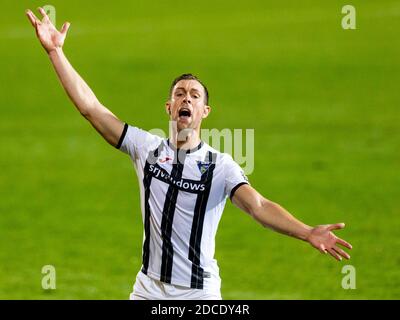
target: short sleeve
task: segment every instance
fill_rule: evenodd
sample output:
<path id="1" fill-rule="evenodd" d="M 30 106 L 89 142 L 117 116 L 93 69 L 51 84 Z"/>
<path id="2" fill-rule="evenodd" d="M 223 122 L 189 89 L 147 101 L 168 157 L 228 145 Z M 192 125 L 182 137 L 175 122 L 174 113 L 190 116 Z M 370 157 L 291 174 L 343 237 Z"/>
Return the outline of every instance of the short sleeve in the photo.
<path id="1" fill-rule="evenodd" d="M 144 130 L 125 124 L 124 128 L 116 148 L 127 154 L 134 158 L 138 156 L 138 151 L 148 149 L 144 147 L 154 144 L 155 140 L 159 141 L 161 138 L 150 133 Z"/>
<path id="2" fill-rule="evenodd" d="M 249 184 L 248 179 L 243 170 L 232 158 L 229 154 L 228 156 L 227 154 L 224 166 L 225 176 L 225 194 L 229 196 L 231 200 L 235 192 L 238 188 L 244 184 Z"/>

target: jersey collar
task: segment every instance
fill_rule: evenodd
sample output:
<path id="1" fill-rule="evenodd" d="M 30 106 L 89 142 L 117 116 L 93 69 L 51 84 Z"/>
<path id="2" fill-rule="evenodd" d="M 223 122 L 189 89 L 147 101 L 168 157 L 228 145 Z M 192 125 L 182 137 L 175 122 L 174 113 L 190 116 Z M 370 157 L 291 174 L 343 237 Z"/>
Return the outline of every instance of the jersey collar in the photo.
<path id="1" fill-rule="evenodd" d="M 173 150 L 177 152 L 181 151 L 179 150 L 184 150 L 186 153 L 187 154 L 195 152 L 199 150 L 204 145 L 203 141 L 200 141 L 199 145 L 194 148 L 190 149 L 184 149 L 176 148 L 172 143 L 171 144 L 169 139 L 167 139 L 167 145 Z"/>

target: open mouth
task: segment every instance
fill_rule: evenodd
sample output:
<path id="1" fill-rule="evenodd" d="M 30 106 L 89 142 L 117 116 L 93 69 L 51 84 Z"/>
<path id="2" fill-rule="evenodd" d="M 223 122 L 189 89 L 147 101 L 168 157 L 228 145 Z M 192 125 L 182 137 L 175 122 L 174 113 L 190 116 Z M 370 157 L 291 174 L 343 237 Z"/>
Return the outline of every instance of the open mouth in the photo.
<path id="1" fill-rule="evenodd" d="M 179 112 L 179 118 L 181 118 L 185 119 L 190 117 L 191 115 L 191 114 L 190 110 L 183 108 L 185 109 L 181 109 Z"/>

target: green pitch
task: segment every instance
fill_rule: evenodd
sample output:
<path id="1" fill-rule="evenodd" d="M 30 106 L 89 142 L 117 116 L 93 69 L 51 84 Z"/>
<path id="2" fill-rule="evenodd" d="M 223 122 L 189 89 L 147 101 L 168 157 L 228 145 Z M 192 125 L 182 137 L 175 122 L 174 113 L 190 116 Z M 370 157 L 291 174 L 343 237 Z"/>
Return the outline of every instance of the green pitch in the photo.
<path id="1" fill-rule="evenodd" d="M 163 1 L 54 1 L 58 28 L 67 19 L 71 26 L 64 50 L 71 62 L 104 104 L 123 120 L 145 129 L 160 128 L 167 132 L 167 116 L 163 108 L 170 83 L 175 76 L 187 72 L 195 73 L 209 86 L 212 111 L 203 128 L 255 128 L 255 171 L 249 177 L 252 184 L 268 198 L 281 204 L 297 217 L 309 224 L 346 222 L 347 226 L 338 235 L 353 243 L 352 260 L 339 262 L 328 256 L 322 256 L 307 244 L 264 229 L 228 202 L 217 234 L 216 251 L 222 278 L 222 294 L 225 299 L 400 299 L 399 249 L 400 121 L 400 70 L 399 55 L 400 5 L 398 1 L 351 1 L 357 11 L 357 30 L 342 30 L 341 25 L 343 1 L 204 1 L 199 2 L 177 1 L 173 5 Z M 39 1 L 8 1 L 2 4 L 3 14 L 0 27 L 0 128 L 1 132 L 0 183 L 0 299 L 127 299 L 141 262 L 142 227 L 137 179 L 129 158 L 108 145 L 77 112 L 64 93 L 48 60 L 23 10 L 47 4 Z M 42 290 L 42 267 L 49 264 L 57 269 L 57 290 Z M 356 267 L 356 290 L 343 290 L 341 268 L 347 264 Z"/>

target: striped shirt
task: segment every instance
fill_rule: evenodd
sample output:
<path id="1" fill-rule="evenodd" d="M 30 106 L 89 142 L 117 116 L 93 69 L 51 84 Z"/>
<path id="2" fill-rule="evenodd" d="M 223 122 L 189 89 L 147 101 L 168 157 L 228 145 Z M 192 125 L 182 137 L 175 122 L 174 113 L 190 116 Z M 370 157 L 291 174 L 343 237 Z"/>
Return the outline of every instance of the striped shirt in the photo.
<path id="1" fill-rule="evenodd" d="M 146 131 L 125 124 L 124 130 L 117 148 L 130 155 L 137 173 L 140 187 L 141 209 L 144 228 L 141 271 L 152 278 L 167 283 L 198 289 L 216 289 L 220 287 L 219 267 L 214 257 L 216 232 L 228 196 L 232 197 L 237 188 L 248 181 L 241 167 L 227 154 L 221 153 L 202 141 L 194 150 L 177 150 L 169 141 Z"/>

